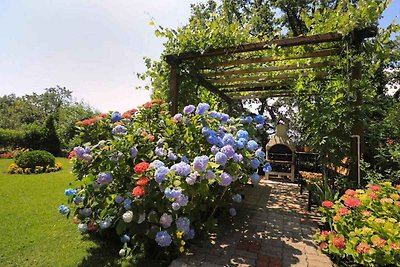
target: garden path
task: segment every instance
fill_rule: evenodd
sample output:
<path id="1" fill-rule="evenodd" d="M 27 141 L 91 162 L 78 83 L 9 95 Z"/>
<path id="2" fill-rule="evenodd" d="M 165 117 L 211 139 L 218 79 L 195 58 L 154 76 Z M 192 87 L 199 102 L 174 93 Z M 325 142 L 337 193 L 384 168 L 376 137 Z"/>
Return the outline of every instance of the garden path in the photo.
<path id="1" fill-rule="evenodd" d="M 320 219 L 315 211 L 307 212 L 307 193 L 300 195 L 298 184 L 272 181 L 264 179 L 260 180 L 260 185 L 254 187 L 248 186 L 245 190 L 245 200 L 237 206 L 237 216 L 231 221 L 231 225 L 226 225 L 221 233 L 211 235 L 211 240 L 201 247 L 191 247 L 189 252 L 172 262 L 170 267 L 199 266 L 206 267 L 229 266 L 252 266 L 261 267 L 284 266 L 307 266 L 324 267 L 333 266 L 328 256 L 322 254 L 312 240 L 312 236 L 317 228 Z"/>

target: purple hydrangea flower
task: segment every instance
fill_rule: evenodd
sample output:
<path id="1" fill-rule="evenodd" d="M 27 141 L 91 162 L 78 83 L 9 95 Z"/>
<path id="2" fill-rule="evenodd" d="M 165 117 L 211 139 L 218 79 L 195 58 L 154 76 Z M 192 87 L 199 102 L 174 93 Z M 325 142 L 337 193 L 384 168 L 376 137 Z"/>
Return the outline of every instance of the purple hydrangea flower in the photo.
<path id="1" fill-rule="evenodd" d="M 168 159 L 174 161 L 176 161 L 178 159 L 177 155 L 176 155 L 171 151 L 169 151 L 167 155 Z"/>
<path id="2" fill-rule="evenodd" d="M 67 188 L 69 189 L 65 189 L 64 194 L 67 196 L 72 196 L 76 194 L 77 192 L 77 190 L 72 188 Z"/>
<path id="3" fill-rule="evenodd" d="M 114 122 L 120 121 L 122 118 L 121 114 L 117 111 L 115 112 L 113 112 L 111 116 L 111 120 Z"/>
<path id="4" fill-rule="evenodd" d="M 156 147 L 155 150 L 155 154 L 160 157 L 164 156 L 165 154 L 163 148 L 159 147 Z"/>
<path id="5" fill-rule="evenodd" d="M 169 168 L 165 167 L 166 166 L 162 166 L 158 168 L 155 172 L 155 180 L 158 184 L 159 183 L 163 182 L 166 178 L 167 173 L 169 172 Z"/>
<path id="6" fill-rule="evenodd" d="M 205 113 L 208 109 L 209 111 L 210 105 L 206 103 L 199 103 L 196 109 L 196 114 L 198 114 L 202 116 L 204 116 Z"/>
<path id="7" fill-rule="evenodd" d="M 182 195 L 182 190 L 180 189 L 172 188 L 174 189 L 166 188 L 164 192 L 166 196 L 168 199 L 175 198 L 175 199 L 180 196 Z"/>
<path id="8" fill-rule="evenodd" d="M 203 156 L 199 156 L 194 158 L 193 164 L 193 168 L 198 172 L 201 172 L 206 170 L 209 160 L 208 156 L 204 155 Z"/>
<path id="9" fill-rule="evenodd" d="M 236 162 L 242 162 L 243 158 L 243 155 L 241 154 L 235 153 L 232 157 L 232 159 Z"/>
<path id="10" fill-rule="evenodd" d="M 214 131 L 207 127 L 203 127 L 202 130 L 202 134 L 206 136 L 212 135 L 216 135 L 215 131 Z"/>
<path id="11" fill-rule="evenodd" d="M 270 163 L 268 162 L 264 165 L 263 170 L 266 174 L 267 173 L 272 171 L 272 168 Z"/>
<path id="12" fill-rule="evenodd" d="M 223 145 L 227 146 L 225 145 L 229 145 L 233 146 L 235 143 L 235 142 L 234 138 L 232 134 L 225 134 L 222 140 L 223 144 Z"/>
<path id="13" fill-rule="evenodd" d="M 216 155 L 215 154 L 220 151 L 220 149 L 216 146 L 214 144 L 211 148 L 211 149 L 212 154 Z"/>
<path id="14" fill-rule="evenodd" d="M 84 154 L 85 154 L 85 151 L 83 147 L 77 146 L 79 147 L 76 147 L 72 150 L 75 152 L 77 159 L 82 159 Z"/>
<path id="15" fill-rule="evenodd" d="M 247 144 L 247 148 L 252 151 L 256 150 L 258 147 L 257 141 L 256 143 L 254 140 L 250 140 Z"/>
<path id="16" fill-rule="evenodd" d="M 265 118 L 261 115 L 257 115 L 256 117 L 255 115 L 254 121 L 258 124 L 264 124 L 265 120 Z"/>
<path id="17" fill-rule="evenodd" d="M 138 149 L 136 147 L 133 147 L 130 149 L 131 157 L 134 158 L 136 157 L 138 153 Z"/>
<path id="18" fill-rule="evenodd" d="M 124 197 L 123 197 L 119 195 L 118 194 L 115 198 L 115 202 L 118 204 L 122 203 L 124 201 Z"/>
<path id="19" fill-rule="evenodd" d="M 229 119 L 230 118 L 228 114 L 222 113 L 220 115 L 220 120 L 222 123 L 226 123 Z"/>
<path id="20" fill-rule="evenodd" d="M 89 208 L 82 208 L 84 209 L 80 209 L 79 212 L 80 214 L 86 217 L 88 217 L 92 214 L 92 210 Z"/>
<path id="21" fill-rule="evenodd" d="M 182 116 L 183 117 L 181 113 L 178 113 L 174 115 L 173 118 L 174 120 L 178 122 L 182 120 Z"/>
<path id="22" fill-rule="evenodd" d="M 108 173 L 99 173 L 98 176 L 97 182 L 102 186 L 108 184 L 112 182 L 112 176 L 110 172 L 106 172 Z"/>
<path id="23" fill-rule="evenodd" d="M 175 173 L 176 174 L 180 176 L 185 177 L 190 173 L 190 165 L 182 161 L 182 162 L 175 164 L 171 167 L 171 171 L 172 169 Z"/>
<path id="24" fill-rule="evenodd" d="M 192 185 L 194 185 L 197 179 L 197 177 L 198 173 L 196 172 L 189 174 L 189 176 L 185 179 L 187 184 Z"/>
<path id="25" fill-rule="evenodd" d="M 188 233 L 190 230 L 190 220 L 186 217 L 179 217 L 176 222 L 177 230 L 182 231 L 184 233 Z"/>
<path id="26" fill-rule="evenodd" d="M 221 116 L 219 112 L 214 111 L 210 111 L 208 114 L 208 117 L 216 119 L 220 119 Z"/>
<path id="27" fill-rule="evenodd" d="M 234 148 L 230 145 L 225 145 L 225 146 L 221 148 L 221 152 L 225 154 L 228 158 L 231 158 L 235 153 L 235 152 Z"/>
<path id="28" fill-rule="evenodd" d="M 221 180 L 219 184 L 222 186 L 229 186 L 231 184 L 232 180 L 232 176 L 229 174 L 225 172 L 224 171 L 221 175 Z"/>
<path id="29" fill-rule="evenodd" d="M 183 239 L 185 240 L 189 240 L 194 238 L 195 236 L 195 231 L 194 229 L 190 229 L 188 232 L 183 235 Z"/>
<path id="30" fill-rule="evenodd" d="M 189 114 L 193 112 L 194 110 L 195 112 L 195 106 L 191 105 L 187 105 L 189 106 L 185 106 L 183 110 L 184 115 L 185 114 Z"/>
<path id="31" fill-rule="evenodd" d="M 234 194 L 236 195 L 232 196 L 232 200 L 237 203 L 241 203 L 242 201 L 242 196 L 239 194 Z"/>
<path id="32" fill-rule="evenodd" d="M 230 208 L 229 211 L 230 215 L 233 217 L 237 215 L 237 212 L 235 208 Z"/>
<path id="33" fill-rule="evenodd" d="M 260 175 L 257 174 L 259 173 L 254 172 L 256 173 L 253 173 L 250 177 L 253 184 L 258 184 L 261 179 Z"/>
<path id="34" fill-rule="evenodd" d="M 179 210 L 181 206 L 180 207 L 179 203 L 173 202 L 172 205 L 172 209 L 175 211 Z"/>
<path id="35" fill-rule="evenodd" d="M 155 169 L 157 169 L 163 166 L 165 166 L 165 165 L 162 161 L 158 160 L 155 160 L 151 163 L 150 163 L 149 167 Z"/>
<path id="36" fill-rule="evenodd" d="M 255 155 L 257 156 L 255 157 L 261 158 L 265 158 L 266 155 L 265 154 L 261 149 L 257 149 Z"/>
<path id="37" fill-rule="evenodd" d="M 61 204 L 58 208 L 59 213 L 62 213 L 60 214 L 65 215 L 69 213 L 70 211 L 70 209 L 66 206 L 62 204 L 62 206 Z"/>
<path id="38" fill-rule="evenodd" d="M 162 213 L 164 214 L 161 216 L 159 221 L 163 228 L 167 228 L 171 226 L 173 220 L 172 216 L 166 213 Z"/>
<path id="39" fill-rule="evenodd" d="M 100 229 L 104 229 L 109 228 L 112 224 L 112 219 L 110 218 L 105 219 L 107 220 L 101 221 L 100 220 L 99 225 Z"/>
<path id="40" fill-rule="evenodd" d="M 127 129 L 126 128 L 126 127 L 122 125 L 119 125 L 115 126 L 112 130 L 112 134 L 116 135 L 117 134 L 126 134 Z"/>
<path id="41" fill-rule="evenodd" d="M 215 179 L 215 177 L 216 177 L 214 172 L 211 170 L 207 170 L 206 174 L 206 178 L 209 179 Z"/>
<path id="42" fill-rule="evenodd" d="M 161 231 L 156 234 L 155 240 L 159 246 L 163 247 L 167 247 L 172 243 L 172 239 L 171 237 L 167 231 Z"/>
<path id="43" fill-rule="evenodd" d="M 217 152 L 215 156 L 215 162 L 220 165 L 224 166 L 227 162 L 228 161 L 228 157 L 226 156 L 227 155 L 221 152 Z"/>
<path id="44" fill-rule="evenodd" d="M 186 206 L 188 204 L 189 200 L 188 196 L 185 195 L 185 194 L 181 194 L 175 198 L 175 202 L 177 203 L 181 206 Z"/>
<path id="45" fill-rule="evenodd" d="M 259 130 L 264 128 L 264 125 L 262 124 L 257 124 L 256 127 L 256 129 L 260 129 Z"/>
<path id="46" fill-rule="evenodd" d="M 257 158 L 253 158 L 250 162 L 250 167 L 254 169 L 257 169 L 259 167 L 260 163 L 260 162 Z"/>
<path id="47" fill-rule="evenodd" d="M 162 138 L 158 139 L 158 140 L 156 144 L 158 146 L 162 146 L 164 144 L 164 140 L 165 139 Z"/>
<path id="48" fill-rule="evenodd" d="M 132 200 L 128 198 L 127 198 L 123 201 L 123 205 L 126 210 L 132 209 L 131 208 L 131 206 Z"/>

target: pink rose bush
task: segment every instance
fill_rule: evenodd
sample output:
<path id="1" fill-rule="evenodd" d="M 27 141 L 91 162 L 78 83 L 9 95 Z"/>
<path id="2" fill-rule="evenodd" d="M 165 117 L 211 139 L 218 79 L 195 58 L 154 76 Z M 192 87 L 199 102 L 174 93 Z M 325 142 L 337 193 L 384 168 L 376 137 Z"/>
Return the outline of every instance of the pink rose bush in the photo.
<path id="1" fill-rule="evenodd" d="M 384 182 L 367 186 L 366 189 L 359 189 L 355 190 L 349 189 L 337 200 L 333 202 L 326 200 L 322 203 L 321 211 L 324 216 L 322 220 L 329 225 L 330 230 L 319 231 L 315 236 L 321 250 L 339 260 L 346 259 L 352 262 L 366 266 L 384 266 L 392 264 L 399 266 L 400 260 L 400 208 L 399 204 L 400 194 L 400 188 L 398 185 L 394 186 L 389 182 Z"/>
<path id="2" fill-rule="evenodd" d="M 81 137 L 86 143 L 74 149 L 73 157 L 74 163 L 73 171 L 81 183 L 80 187 L 67 189 L 68 205 L 60 205 L 59 213 L 66 215 L 72 214 L 80 232 L 86 235 L 109 233 L 116 236 L 121 242 L 121 250 L 119 254 L 126 259 L 133 259 L 139 255 L 155 257 L 158 253 L 172 257 L 183 252 L 193 239 L 207 237 L 208 232 L 216 227 L 219 219 L 226 220 L 237 214 L 235 208 L 242 187 L 250 181 L 257 183 L 260 179 L 257 172 L 265 164 L 265 155 L 254 137 L 261 120 L 250 117 L 240 119 L 231 117 L 227 114 L 210 110 L 209 104 L 201 103 L 196 106 L 190 105 L 184 108 L 182 113 L 171 116 L 168 112 L 168 105 L 160 101 L 152 101 L 135 110 L 122 114 L 115 112 L 101 116 L 86 125 L 81 125 Z"/>

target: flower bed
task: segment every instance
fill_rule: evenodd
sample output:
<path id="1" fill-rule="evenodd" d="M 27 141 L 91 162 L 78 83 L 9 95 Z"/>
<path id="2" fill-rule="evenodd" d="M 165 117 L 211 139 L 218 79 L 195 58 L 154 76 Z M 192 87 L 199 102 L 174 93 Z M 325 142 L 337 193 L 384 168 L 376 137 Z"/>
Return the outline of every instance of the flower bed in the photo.
<path id="1" fill-rule="evenodd" d="M 348 189 L 342 197 L 334 202 L 327 200 L 323 201 L 321 209 L 326 223 L 330 226 L 329 230 L 321 231 L 315 235 L 323 252 L 330 254 L 339 260 L 344 259 L 367 266 L 384 266 L 394 264 L 399 267 L 400 257 L 400 185 L 392 186 L 390 182 L 384 182 L 377 185 L 370 185 L 364 190 L 359 189 L 357 190 Z"/>
<path id="2" fill-rule="evenodd" d="M 152 256 L 156 253 L 173 256 L 183 252 L 191 239 L 203 237 L 218 224 L 214 216 L 218 210 L 225 218 L 237 214 L 232 203 L 241 201 L 240 188 L 250 180 L 257 184 L 260 179 L 257 170 L 265 160 L 265 154 L 254 139 L 254 134 L 264 123 L 264 117 L 235 119 L 226 114 L 209 110 L 209 104 L 201 103 L 197 107 L 190 105 L 184 108 L 183 113 L 172 116 L 168 114 L 168 105 L 158 100 L 144 104 L 140 109 L 121 114 L 116 112 L 91 121 L 89 131 L 94 137 L 86 147 L 76 147 L 71 154 L 74 158 L 74 172 L 83 184 L 80 188 L 70 188 L 65 191 L 70 203 L 75 222 L 82 233 L 101 233 L 109 231 L 118 236 L 123 244 L 120 255 L 132 261 L 139 255 Z M 70 208 L 63 204 L 59 208 L 60 213 L 70 215 Z M 89 138 L 83 126 L 81 136 Z M 108 137 L 102 140 L 96 140 L 99 135 Z"/>

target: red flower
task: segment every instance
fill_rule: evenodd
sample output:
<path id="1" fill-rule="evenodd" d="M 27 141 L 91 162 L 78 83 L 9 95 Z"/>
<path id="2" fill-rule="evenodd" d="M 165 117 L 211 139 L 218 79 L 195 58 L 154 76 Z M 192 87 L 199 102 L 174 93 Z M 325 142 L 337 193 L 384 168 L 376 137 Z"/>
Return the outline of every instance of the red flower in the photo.
<path id="1" fill-rule="evenodd" d="M 376 185 L 373 185 L 369 186 L 369 189 L 373 191 L 380 191 L 381 190 L 380 186 Z"/>
<path id="2" fill-rule="evenodd" d="M 351 196 L 354 196 L 356 194 L 355 190 L 351 189 L 347 189 L 345 192 L 345 195 L 353 197 Z"/>
<path id="3" fill-rule="evenodd" d="M 141 186 L 137 186 L 135 187 L 134 187 L 132 191 L 132 195 L 136 197 L 140 197 L 140 196 L 144 195 L 145 191 L 143 187 Z"/>
<path id="4" fill-rule="evenodd" d="M 324 238 L 325 238 L 331 234 L 331 231 L 323 230 L 321 233 L 321 237 Z"/>
<path id="5" fill-rule="evenodd" d="M 138 185 L 143 187 L 147 185 L 149 183 L 150 179 L 144 176 L 143 176 L 135 183 Z"/>
<path id="6" fill-rule="evenodd" d="M 391 242 L 390 247 L 393 248 L 395 250 L 399 250 L 400 248 L 400 244 L 392 243 Z"/>
<path id="7" fill-rule="evenodd" d="M 346 199 L 344 202 L 345 205 L 349 207 L 354 208 L 361 206 L 361 203 L 359 199 L 358 198 L 354 198 L 350 197 L 351 198 Z"/>
<path id="8" fill-rule="evenodd" d="M 356 248 L 358 253 L 362 254 L 367 253 L 370 251 L 370 247 L 367 243 L 363 242 L 362 242 L 356 246 L 358 247 Z"/>
<path id="9" fill-rule="evenodd" d="M 68 159 L 72 159 L 72 158 L 76 157 L 76 152 L 73 150 L 69 153 L 68 158 Z"/>
<path id="10" fill-rule="evenodd" d="M 145 108 L 150 108 L 152 105 L 152 103 L 150 102 L 147 102 L 141 106 Z"/>
<path id="11" fill-rule="evenodd" d="M 340 207 L 338 211 L 340 215 L 345 215 L 349 214 L 349 210 L 345 207 L 342 207 L 341 209 Z"/>
<path id="12" fill-rule="evenodd" d="M 400 184 L 397 184 L 396 187 L 396 189 L 400 189 Z"/>
<path id="13" fill-rule="evenodd" d="M 130 113 L 126 113 L 126 112 L 122 114 L 122 118 L 129 119 L 131 118 L 131 114 Z"/>
<path id="14" fill-rule="evenodd" d="M 328 208 L 332 208 L 332 207 L 334 204 L 332 201 L 326 200 L 322 202 L 322 206 Z"/>
<path id="15" fill-rule="evenodd" d="M 381 248 L 386 244 L 386 240 L 381 238 L 377 238 L 379 239 L 373 239 L 372 242 L 374 245 L 375 246 Z"/>
<path id="16" fill-rule="evenodd" d="M 108 116 L 109 115 L 105 113 L 101 113 L 97 116 L 100 117 L 104 118 Z"/>
<path id="17" fill-rule="evenodd" d="M 136 173 L 143 173 L 148 169 L 150 164 L 146 162 L 140 162 L 142 163 L 137 163 L 139 164 L 135 165 L 134 170 Z"/>
<path id="18" fill-rule="evenodd" d="M 340 249 L 344 249 L 346 245 L 344 239 L 340 236 L 335 236 L 334 235 L 333 240 L 332 242 L 334 246 Z"/>
<path id="19" fill-rule="evenodd" d="M 374 200 L 378 199 L 378 195 L 374 192 L 372 192 L 368 195 L 372 198 L 370 199 L 376 199 Z"/>
<path id="20" fill-rule="evenodd" d="M 328 247 L 328 243 L 324 242 L 322 242 L 319 246 L 321 250 L 323 250 L 327 248 Z"/>
<path id="21" fill-rule="evenodd" d="M 90 118 L 92 119 L 88 119 L 77 122 L 78 125 L 84 125 L 89 126 L 87 125 L 92 125 L 100 119 L 97 118 Z"/>

